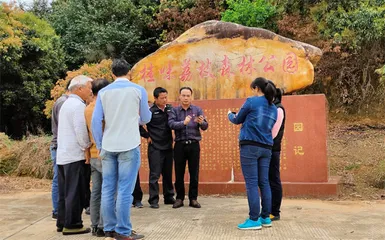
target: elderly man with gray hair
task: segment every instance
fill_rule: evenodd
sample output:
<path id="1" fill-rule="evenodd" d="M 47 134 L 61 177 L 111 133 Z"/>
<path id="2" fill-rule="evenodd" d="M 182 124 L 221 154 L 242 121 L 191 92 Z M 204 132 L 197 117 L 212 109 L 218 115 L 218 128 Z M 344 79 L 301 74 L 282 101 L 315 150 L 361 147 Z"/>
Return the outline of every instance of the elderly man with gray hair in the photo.
<path id="1" fill-rule="evenodd" d="M 91 144 L 88 133 L 86 123 L 84 112 L 86 107 L 86 102 L 92 94 L 91 87 L 92 79 L 83 75 L 79 75 L 72 79 L 68 88 L 70 92 L 69 96 L 62 106 L 59 114 L 58 139 L 57 159 L 58 171 L 58 181 L 59 193 L 58 208 L 57 231 L 61 232 L 65 235 L 86 233 L 90 232 L 90 228 L 84 228 L 81 216 L 85 199 L 85 183 L 84 176 L 85 164 L 89 159 L 89 153 L 88 149 Z"/>

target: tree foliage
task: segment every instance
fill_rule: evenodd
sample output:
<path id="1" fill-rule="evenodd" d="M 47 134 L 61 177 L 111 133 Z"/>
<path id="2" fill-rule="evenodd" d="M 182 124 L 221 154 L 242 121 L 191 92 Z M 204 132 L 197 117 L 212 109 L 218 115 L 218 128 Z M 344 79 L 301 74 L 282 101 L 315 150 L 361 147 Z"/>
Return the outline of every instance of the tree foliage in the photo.
<path id="1" fill-rule="evenodd" d="M 1 109 L 1 116 L 0 131 L 4 131 L 16 138 L 20 137 L 28 131 L 35 134 L 44 123 L 44 116 L 42 112 L 44 105 L 44 101 L 49 97 L 49 93 L 54 81 L 62 74 L 65 68 L 63 51 L 60 45 L 59 37 L 55 33 L 51 26 L 45 21 L 38 18 L 32 14 L 24 12 L 13 5 L 8 5 L 3 2 L 0 6 L 0 69 L 1 89 L 0 93 Z"/>
<path id="2" fill-rule="evenodd" d="M 374 113 L 375 105 L 382 104 L 385 100 L 385 86 L 380 80 L 380 76 L 376 72 L 381 74 L 385 60 L 385 16 L 385 0 L 358 0 L 360 1 L 344 0 L 340 1 L 334 0 L 324 0 L 310 7 L 310 16 L 313 22 L 316 26 L 317 33 L 316 38 L 323 41 L 324 55 L 318 67 L 317 82 L 309 88 L 310 93 L 319 92 L 327 94 L 331 106 L 334 110 L 347 113 L 352 113 L 369 114 Z"/>
<path id="3" fill-rule="evenodd" d="M 66 77 L 57 81 L 55 86 L 51 91 L 51 99 L 46 101 L 45 104 L 44 114 L 49 118 L 51 117 L 52 108 L 54 103 L 61 95 L 65 93 L 65 88 L 68 82 L 72 79 L 78 75 L 85 75 L 90 77 L 93 79 L 103 78 L 113 82 L 113 77 L 111 69 L 112 61 L 109 59 L 106 60 L 102 60 L 99 64 L 85 64 L 75 71 L 71 71 L 67 72 Z"/>
<path id="4" fill-rule="evenodd" d="M 272 5 L 269 1 L 265 0 L 254 0 L 256 1 L 248 0 L 228 0 L 227 2 L 228 6 L 227 10 L 222 14 L 222 21 L 238 23 L 246 26 L 253 27 L 258 27 L 272 30 L 276 30 L 276 25 L 274 19 L 277 15 L 277 11 L 276 7 Z"/>
<path id="5" fill-rule="evenodd" d="M 160 34 L 157 44 L 161 45 L 164 43 L 171 42 L 188 29 L 200 23 L 210 20 L 219 20 L 221 11 L 223 10 L 222 1 L 218 0 L 184 0 L 180 1 L 170 0 L 162 1 L 158 11 L 155 15 L 155 20 L 152 22 L 151 27 L 158 30 Z"/>
<path id="6" fill-rule="evenodd" d="M 33 14 L 42 19 L 43 19 L 47 20 L 49 16 L 52 11 L 52 9 L 50 5 L 50 1 L 48 0 L 34 0 L 31 5 L 32 6 L 26 6 L 24 7 L 26 11 L 33 13 Z"/>
<path id="7" fill-rule="evenodd" d="M 152 34 L 148 29 L 147 25 L 152 20 L 152 16 L 157 6 L 155 2 L 151 0 L 58 0 L 52 3 L 52 13 L 49 18 L 52 25 L 60 36 L 67 55 L 66 61 L 70 69 L 76 69 L 85 62 L 90 63 L 95 63 L 107 58 L 114 57 L 124 57 L 128 62 L 133 63 L 153 51 L 156 44 L 155 39 Z"/>
<path id="8" fill-rule="evenodd" d="M 340 44 L 342 47 L 354 50 L 364 48 L 369 45 L 380 42 L 385 40 L 385 0 L 362 0 L 358 1 L 346 0 L 341 1 L 331 0 L 324 0 L 312 9 L 312 14 L 314 21 L 318 23 L 318 28 L 321 34 L 324 38 L 333 39 L 336 44 Z"/>

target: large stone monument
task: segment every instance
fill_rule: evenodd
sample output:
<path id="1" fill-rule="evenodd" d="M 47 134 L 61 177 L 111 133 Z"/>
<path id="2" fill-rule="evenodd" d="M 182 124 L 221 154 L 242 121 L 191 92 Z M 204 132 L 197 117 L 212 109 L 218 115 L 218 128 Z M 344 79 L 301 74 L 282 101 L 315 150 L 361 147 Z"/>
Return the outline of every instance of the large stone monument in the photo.
<path id="1" fill-rule="evenodd" d="M 146 88 L 151 100 L 154 87 L 162 86 L 169 90 L 169 98 L 176 106 L 180 87 L 189 86 L 193 88 L 195 103 L 203 108 L 210 125 L 209 130 L 203 133 L 200 169 L 200 193 L 217 194 L 244 193 L 245 189 L 239 161 L 238 137 L 239 127 L 228 123 L 226 112 L 230 109 L 237 111 L 251 92 L 249 85 L 254 78 L 262 76 L 275 82 L 277 86 L 284 89 L 286 93 L 300 89 L 312 84 L 314 79 L 314 66 L 322 56 L 321 50 L 313 46 L 288 39 L 263 29 L 245 27 L 237 24 L 214 21 L 208 21 L 191 28 L 174 41 L 164 46 L 135 65 L 132 71 L 133 80 Z M 281 172 L 285 196 L 323 196 L 336 195 L 338 188 L 338 178 L 329 177 L 327 154 L 327 104 L 324 95 L 285 96 L 283 102 L 287 112 L 286 128 L 281 153 Z M 143 140 L 142 149 L 142 165 L 141 170 L 142 187 L 146 189 L 148 176 L 147 145 Z"/>

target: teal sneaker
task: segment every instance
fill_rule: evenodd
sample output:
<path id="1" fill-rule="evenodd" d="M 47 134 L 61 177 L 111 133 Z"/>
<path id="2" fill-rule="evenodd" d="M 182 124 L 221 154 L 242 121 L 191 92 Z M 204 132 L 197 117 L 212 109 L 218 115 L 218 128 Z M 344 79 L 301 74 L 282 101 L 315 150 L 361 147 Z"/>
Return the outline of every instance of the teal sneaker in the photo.
<path id="1" fill-rule="evenodd" d="M 272 227 L 272 222 L 270 218 L 271 217 L 264 218 L 260 217 L 259 219 L 261 223 L 262 226 L 265 227 Z"/>
<path id="2" fill-rule="evenodd" d="M 257 230 L 262 228 L 262 227 L 261 223 L 259 219 L 256 221 L 254 221 L 248 218 L 244 223 L 238 225 L 238 229 L 243 230 Z"/>

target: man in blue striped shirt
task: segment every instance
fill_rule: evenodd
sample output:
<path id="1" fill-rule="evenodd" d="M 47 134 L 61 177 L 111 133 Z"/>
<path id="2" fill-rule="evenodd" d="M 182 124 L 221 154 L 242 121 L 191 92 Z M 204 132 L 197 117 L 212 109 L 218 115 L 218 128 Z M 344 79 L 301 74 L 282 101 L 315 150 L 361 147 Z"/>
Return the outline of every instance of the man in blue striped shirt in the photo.
<path id="1" fill-rule="evenodd" d="M 189 193 L 190 207 L 199 208 L 202 206 L 197 202 L 198 192 L 199 173 L 200 151 L 200 145 L 201 135 L 200 130 L 204 131 L 208 129 L 208 124 L 201 108 L 191 104 L 193 91 L 190 87 L 182 87 L 180 90 L 180 99 L 181 105 L 172 109 L 171 113 L 169 115 L 168 121 L 170 128 L 175 131 L 174 161 L 175 163 L 175 174 L 176 178 L 175 183 L 175 189 L 177 194 L 176 201 L 173 206 L 173 208 L 179 208 L 185 205 L 183 203 L 185 196 L 184 178 L 186 163 L 187 160 L 190 177 Z"/>
<path id="2" fill-rule="evenodd" d="M 151 120 L 151 113 L 148 106 L 148 98 L 146 90 L 142 87 L 129 81 L 127 77 L 129 70 L 129 65 L 124 59 L 114 59 L 112 66 L 112 71 L 115 77 L 115 81 L 111 84 L 99 91 L 92 119 L 92 132 L 102 163 L 103 176 L 102 197 L 102 211 L 104 223 L 104 230 L 107 238 L 110 237 L 120 240 L 129 240 L 134 239 L 131 236 L 132 226 L 130 220 L 130 208 L 133 199 L 132 194 L 140 165 L 140 141 L 139 124 L 143 125 L 147 123 Z M 116 208 L 114 198 L 117 192 Z M 105 124 L 103 132 L 103 119 Z"/>

